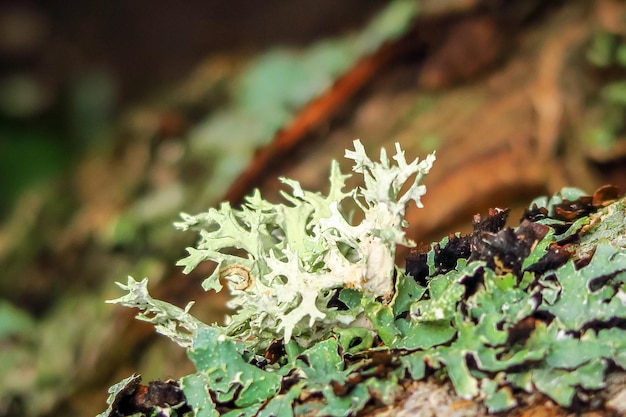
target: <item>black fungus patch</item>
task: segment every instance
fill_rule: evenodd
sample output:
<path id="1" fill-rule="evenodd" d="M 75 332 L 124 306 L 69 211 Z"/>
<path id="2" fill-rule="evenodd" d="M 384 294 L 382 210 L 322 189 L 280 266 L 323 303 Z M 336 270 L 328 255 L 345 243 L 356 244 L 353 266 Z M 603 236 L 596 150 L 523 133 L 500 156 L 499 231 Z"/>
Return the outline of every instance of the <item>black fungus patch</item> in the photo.
<path id="1" fill-rule="evenodd" d="M 406 268 L 407 274 L 412 276 L 419 285 L 426 286 L 427 282 L 427 278 L 429 275 L 429 268 L 427 260 L 428 254 L 428 249 L 421 248 L 411 252 L 406 259 Z"/>
<path id="2" fill-rule="evenodd" d="M 522 269 L 523 261 L 552 227 L 557 235 L 565 233 L 576 220 L 589 215 L 618 199 L 620 195 L 619 189 L 611 185 L 606 185 L 599 188 L 590 196 L 584 196 L 572 201 L 565 199 L 548 208 L 535 205 L 525 211 L 520 220 L 520 225 L 515 229 L 505 227 L 510 212 L 509 209 L 489 209 L 488 215 L 484 218 L 479 214 L 473 215 L 473 233 L 464 236 L 450 235 L 446 244 L 434 243 L 432 249 L 424 245 L 411 252 L 406 259 L 406 272 L 421 285 L 427 285 L 429 277 L 445 273 L 455 269 L 458 259 L 479 260 L 486 262 L 487 267 L 499 274 L 512 273 L 519 277 L 525 270 L 539 275 L 562 266 L 571 258 L 572 252 L 569 244 L 577 239 L 576 233 L 550 245 L 542 258 L 526 269 Z M 428 263 L 430 250 L 434 259 L 433 272 Z M 555 220 L 548 226 L 539 222 L 545 220 Z M 584 264 L 584 260 L 576 261 Z"/>
<path id="3" fill-rule="evenodd" d="M 474 231 L 473 234 L 484 232 L 496 233 L 504 228 L 508 219 L 510 213 L 510 209 L 490 208 L 487 217 L 483 219 L 481 215 L 479 214 L 474 215 L 473 222 Z"/>
<path id="4" fill-rule="evenodd" d="M 556 269 L 565 264 L 570 259 L 571 255 L 570 245 L 562 245 L 555 243 L 549 244 L 549 246 L 545 255 L 536 262 L 526 268 L 525 271 L 532 272 L 538 275 L 540 275 L 550 270 Z"/>
<path id="5" fill-rule="evenodd" d="M 487 217 L 483 218 L 479 213 L 473 217 L 473 226 L 474 230 L 471 234 L 462 236 L 450 235 L 447 242 L 443 247 L 438 243 L 434 244 L 432 249 L 434 253 L 434 275 L 442 274 L 455 269 L 459 259 L 471 259 L 476 249 L 484 246 L 480 243 L 480 236 L 487 233 L 495 234 L 501 231 L 504 227 L 508 218 L 509 210 L 496 208 L 497 209 L 490 209 Z M 407 274 L 413 276 L 416 281 L 422 285 L 427 284 L 427 278 L 431 276 L 428 264 L 428 248 L 421 247 L 410 253 L 406 260 L 406 268 Z"/>
<path id="6" fill-rule="evenodd" d="M 286 353 L 284 344 L 283 339 L 273 340 L 267 349 L 264 358 L 268 360 L 271 365 L 279 361 Z"/>
<path id="7" fill-rule="evenodd" d="M 169 415 L 164 413 L 161 409 L 175 409 L 179 416 L 191 411 L 191 408 L 187 405 L 185 396 L 177 381 L 170 380 L 166 381 L 152 381 L 145 385 L 140 385 L 141 377 L 138 376 L 130 381 L 117 395 L 113 403 L 111 412 L 109 417 L 121 417 L 138 415 L 145 416 L 154 416 L 158 417 Z"/>
<path id="8" fill-rule="evenodd" d="M 533 222 L 535 222 L 546 219 L 550 216 L 547 208 L 543 207 L 539 207 L 534 203 L 530 208 L 525 210 L 520 221 L 527 220 Z"/>
<path id="9" fill-rule="evenodd" d="M 436 274 L 442 274 L 447 272 L 456 268 L 457 260 L 461 258 L 466 259 L 471 255 L 471 251 L 470 240 L 467 236 L 459 237 L 455 235 L 450 235 L 448 243 L 442 248 L 439 243 L 435 244 L 434 248 L 434 262 Z"/>
<path id="10" fill-rule="evenodd" d="M 470 261 L 479 260 L 486 262 L 487 267 L 495 271 L 499 276 L 508 273 L 512 273 L 517 276 L 521 275 L 523 262 L 537 243 L 548 233 L 550 227 L 537 223 L 535 223 L 524 220 L 517 229 L 505 228 L 496 233 L 488 232 L 481 232 L 472 234 L 471 252 Z"/>

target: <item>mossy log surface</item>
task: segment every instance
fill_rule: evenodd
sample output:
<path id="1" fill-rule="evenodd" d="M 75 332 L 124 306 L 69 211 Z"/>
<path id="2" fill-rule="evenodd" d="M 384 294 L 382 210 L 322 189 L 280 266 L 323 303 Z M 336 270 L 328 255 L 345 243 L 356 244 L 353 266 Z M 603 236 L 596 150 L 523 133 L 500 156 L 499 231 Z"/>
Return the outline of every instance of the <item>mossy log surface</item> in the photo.
<path id="1" fill-rule="evenodd" d="M 611 55 L 626 43 L 624 2 L 614 0 L 553 2 L 518 2 L 532 11 L 523 21 L 507 27 L 505 18 L 487 7 L 495 1 L 448 1 L 450 9 L 441 9 L 441 1 L 426 2 L 432 9 L 415 23 L 429 30 L 413 30 L 419 49 L 393 44 L 384 46 L 373 69 L 351 90 L 329 88 L 322 95 L 340 95 L 311 102 L 310 106 L 336 104 L 298 134 L 293 146 L 273 159 L 253 158 L 261 144 L 235 140 L 230 135 L 210 149 L 199 147 L 193 139 L 197 127 L 219 111 L 252 57 L 240 53 L 207 58 L 188 78 L 158 99 L 127 110 L 115 130 L 113 144 L 84 155 L 70 175 L 25 193 L 0 228 L 0 291 L 9 306 L 18 306 L 22 313 L 1 306 L 17 325 L 0 347 L 3 358 L 0 368 L 0 414 L 34 417 L 94 415 L 102 410 L 108 386 L 137 371 L 147 380 L 181 377 L 193 370 L 182 349 L 156 336 L 151 326 L 134 321 L 134 313 L 103 304 L 118 295 L 114 283 L 129 275 L 150 277 L 153 296 L 181 305 L 196 299 L 195 314 L 208 323 L 224 317 L 226 296 L 201 292 L 199 282 L 212 271 L 203 265 L 188 278 L 173 266 L 193 239 L 170 226 L 181 211 L 195 213 L 219 202 L 240 173 L 251 165 L 260 174 L 244 183 L 238 196 L 258 187 L 270 201 L 279 194 L 278 175 L 298 179 L 306 189 L 325 189 L 329 159 L 341 160 L 344 150 L 358 137 L 369 150 L 399 142 L 409 155 L 422 156 L 436 148 L 438 161 L 428 179 L 423 209 L 409 212 L 410 234 L 419 242 L 432 242 L 454 231 L 471 232 L 470 216 L 495 206 L 511 208 L 511 218 L 518 218 L 534 196 L 553 194 L 564 186 L 577 186 L 590 192 L 606 182 L 626 190 L 626 175 L 623 130 L 613 116 L 623 114 L 624 106 L 612 88 L 626 76 L 626 70 Z M 623 380 L 616 376 L 606 395 L 618 395 Z M 598 57 L 596 48 L 607 40 L 610 54 Z M 552 406 L 543 402 L 541 414 L 551 416 Z M 217 167 L 228 168 L 225 175 L 215 177 Z M 463 404 L 447 396 L 452 409 Z M 418 383 L 416 393 L 433 386 Z M 245 126 L 253 137 L 254 126 Z M 437 384 L 436 393 L 447 389 Z"/>

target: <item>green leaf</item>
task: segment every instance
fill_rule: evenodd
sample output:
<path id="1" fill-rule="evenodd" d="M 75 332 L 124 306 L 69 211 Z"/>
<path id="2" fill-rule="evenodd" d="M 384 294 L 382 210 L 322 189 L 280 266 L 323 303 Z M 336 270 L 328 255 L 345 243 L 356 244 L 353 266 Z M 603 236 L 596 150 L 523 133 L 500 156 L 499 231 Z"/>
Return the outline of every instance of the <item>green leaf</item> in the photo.
<path id="1" fill-rule="evenodd" d="M 484 267 L 484 263 L 480 262 L 473 262 L 467 265 L 467 260 L 460 258 L 457 262 L 457 268 L 444 274 L 433 277 L 428 284 L 428 292 L 430 298 L 417 301 L 411 305 L 410 312 L 411 316 L 416 320 L 420 322 L 451 320 L 455 313 L 457 306 L 465 292 L 465 288 L 461 281 L 468 277 L 474 276 L 480 269 Z"/>
<path id="2" fill-rule="evenodd" d="M 347 373 L 345 369 L 343 359 L 339 353 L 339 346 L 335 338 L 330 338 L 314 345 L 304 351 L 296 362 L 298 366 L 309 380 L 321 385 L 325 385 L 329 384 L 333 381 L 342 384 L 345 380 Z"/>
<path id="3" fill-rule="evenodd" d="M 528 362 L 537 361 L 545 356 L 547 350 L 543 349 L 528 350 L 524 349 L 518 351 L 508 351 L 504 344 L 508 337 L 508 332 L 498 329 L 498 318 L 493 316 L 482 317 L 476 325 L 471 321 L 466 321 L 457 315 L 456 323 L 458 330 L 458 337 L 452 344 L 450 348 L 459 352 L 460 354 L 473 356 L 476 361 L 478 369 L 492 372 L 505 370 L 513 366 L 516 366 Z"/>
<path id="4" fill-rule="evenodd" d="M 375 378 L 370 378 L 366 380 L 364 384 L 367 388 L 368 396 L 373 397 L 385 405 L 389 405 L 393 404 L 398 396 L 402 393 L 403 389 L 399 383 L 396 373 L 391 373 L 389 376 L 383 379 Z"/>
<path id="5" fill-rule="evenodd" d="M 571 336 L 562 336 L 554 340 L 545 359 L 547 364 L 552 368 L 571 369 L 577 369 L 582 365 L 591 361 L 596 361 L 602 358 L 610 358 L 614 351 L 613 346 L 598 341 L 594 331 L 589 330 L 579 338 Z"/>
<path id="6" fill-rule="evenodd" d="M 296 366 L 306 377 L 308 390 L 321 391 L 326 399 L 327 405 L 317 415 L 347 416 L 362 408 L 371 396 L 365 384 L 360 384 L 351 389 L 348 395 L 340 396 L 334 393 L 333 385 L 341 386 L 345 384 L 349 370 L 345 369 L 345 363 L 339 352 L 339 347 L 336 338 L 330 338 L 316 344 L 302 352 L 296 362 Z"/>
<path id="7" fill-rule="evenodd" d="M 194 339 L 193 345 L 188 351 L 188 355 L 198 371 L 204 374 L 208 379 L 211 391 L 215 392 L 217 401 L 222 402 L 234 401 L 237 406 L 246 407 L 264 401 L 277 393 L 280 388 L 281 377 L 274 373 L 268 372 L 246 362 L 241 355 L 235 344 L 214 328 L 204 328 L 199 331 Z"/>
<path id="8" fill-rule="evenodd" d="M 478 395 L 479 392 L 477 379 L 471 375 L 467 364 L 466 357 L 467 351 L 456 347 L 438 349 L 435 357 L 445 363 L 447 372 L 457 394 L 464 399 L 470 399 Z"/>
<path id="9" fill-rule="evenodd" d="M 405 275 L 404 273 L 399 273 L 396 279 L 396 295 L 393 302 L 393 312 L 395 316 L 397 316 L 408 311 L 412 303 L 420 299 L 424 295 L 426 288 L 418 284 L 413 277 Z"/>
<path id="10" fill-rule="evenodd" d="M 195 417 L 219 417 L 219 413 L 216 408 L 209 394 L 210 384 L 209 380 L 205 374 L 199 373 L 191 374 L 181 378 L 180 385 L 185 395 L 187 403 L 192 409 Z"/>
<path id="11" fill-rule="evenodd" d="M 395 324 L 402 334 L 402 338 L 398 341 L 394 347 L 402 349 L 407 349 L 411 350 L 418 349 L 427 349 L 448 342 L 453 338 L 457 331 L 455 327 L 448 321 L 416 322 L 403 319 L 395 320 Z"/>
<path id="12" fill-rule="evenodd" d="M 348 395 L 343 396 L 339 396 L 334 393 L 332 387 L 327 385 L 321 389 L 327 402 L 326 407 L 322 408 L 317 415 L 323 416 L 344 417 L 349 416 L 362 409 L 370 398 L 370 394 L 366 385 L 367 384 L 358 384 L 352 389 Z"/>
<path id="13" fill-rule="evenodd" d="M 285 350 L 288 362 L 294 364 L 298 356 L 302 353 L 303 349 L 293 340 L 292 340 L 285 344 Z"/>
<path id="14" fill-rule="evenodd" d="M 582 387 L 590 389 L 598 389 L 604 387 L 604 374 L 607 364 L 603 361 L 593 361 L 573 371 L 554 369 L 547 367 L 537 368 L 532 371 L 532 380 L 537 389 L 547 395 L 559 404 L 566 407 L 571 405 L 576 391 L 576 387 Z"/>
<path id="15" fill-rule="evenodd" d="M 590 221 L 589 217 L 582 217 L 573 222 L 568 229 L 564 232 L 558 235 L 556 235 L 556 239 L 563 240 L 578 233 L 584 226 L 588 225 Z"/>
<path id="16" fill-rule="evenodd" d="M 587 195 L 584 191 L 578 188 L 572 187 L 563 187 L 560 191 L 555 193 L 554 195 L 550 197 L 542 196 L 535 199 L 531 202 L 530 207 L 534 206 L 546 208 L 549 210 L 550 215 L 554 215 L 554 206 L 560 204 L 565 200 L 574 201 L 581 197 Z"/>
<path id="17" fill-rule="evenodd" d="M 534 385 L 532 381 L 532 372 L 529 368 L 528 370 L 517 372 L 511 372 L 505 373 L 505 378 L 512 386 L 523 390 L 529 393 L 534 391 L 535 389 Z"/>
<path id="18" fill-rule="evenodd" d="M 626 370 L 626 330 L 615 327 L 614 328 L 599 330 L 596 343 L 601 345 L 610 347 L 611 351 L 609 355 L 604 357 L 614 362 L 618 366 L 624 370 Z"/>
<path id="19" fill-rule="evenodd" d="M 296 384 L 289 389 L 285 394 L 280 394 L 275 396 L 258 412 L 257 417 L 294 417 L 293 403 L 300 395 L 303 389 L 303 384 Z"/>
<path id="20" fill-rule="evenodd" d="M 322 415 L 322 410 L 326 408 L 328 405 L 320 401 L 307 401 L 302 403 L 296 403 L 294 410 L 294 415 L 299 416 L 317 416 Z"/>
<path id="21" fill-rule="evenodd" d="M 592 282 L 607 281 L 601 277 L 612 277 L 626 270 L 626 252 L 606 243 L 599 243 L 590 263 L 577 271 L 573 261 L 568 262 L 555 273 L 561 289 L 558 299 L 551 305 L 543 305 L 540 309 L 554 315 L 560 324 L 563 330 L 578 330 L 591 321 L 607 321 L 613 318 L 626 318 L 626 310 L 622 301 L 625 295 L 621 288 L 616 290 L 609 285 L 610 279 L 597 289 L 592 290 L 591 286 Z"/>
<path id="22" fill-rule="evenodd" d="M 332 331 L 339 337 L 339 344 L 346 353 L 354 353 L 366 350 L 373 346 L 374 333 L 369 329 L 357 327 L 351 327 L 349 328 L 336 328 Z"/>
<path id="23" fill-rule="evenodd" d="M 220 417 L 251 417 L 256 416 L 259 410 L 259 404 L 253 405 L 241 408 L 237 408 L 227 412 L 223 413 Z M 158 417 L 156 416 L 150 416 L 153 417 Z"/>
<path id="24" fill-rule="evenodd" d="M 386 346 L 391 347 L 395 347 L 396 343 L 400 341 L 401 335 L 400 331 L 395 324 L 395 317 L 391 306 L 380 303 L 370 298 L 363 298 L 363 305 L 366 317 L 369 319 L 378 335 Z"/>
<path id="25" fill-rule="evenodd" d="M 344 288 L 339 291 L 339 300 L 343 303 L 350 309 L 355 308 L 361 305 L 362 293 L 356 290 L 348 288 Z"/>
<path id="26" fill-rule="evenodd" d="M 504 323 L 503 327 L 519 322 L 533 313 L 537 308 L 537 303 L 530 295 L 528 291 L 522 289 L 517 283 L 517 278 L 513 274 L 497 275 L 493 270 L 485 268 L 483 278 L 484 290 L 478 291 L 468 299 L 467 306 L 470 310 L 471 316 L 477 319 L 484 317 L 498 318 L 497 323 Z"/>
<path id="27" fill-rule="evenodd" d="M 408 371 L 412 379 L 419 380 L 425 377 L 426 367 L 425 361 L 427 357 L 426 353 L 421 351 L 417 351 L 407 355 L 401 356 L 400 360 L 402 364 L 402 369 Z"/>
<path id="28" fill-rule="evenodd" d="M 484 378 L 481 383 L 481 391 L 485 397 L 484 402 L 488 409 L 489 413 L 496 413 L 506 411 L 517 405 L 517 402 L 514 397 L 510 387 L 499 387 L 498 382 L 494 381 L 495 380 Z"/>

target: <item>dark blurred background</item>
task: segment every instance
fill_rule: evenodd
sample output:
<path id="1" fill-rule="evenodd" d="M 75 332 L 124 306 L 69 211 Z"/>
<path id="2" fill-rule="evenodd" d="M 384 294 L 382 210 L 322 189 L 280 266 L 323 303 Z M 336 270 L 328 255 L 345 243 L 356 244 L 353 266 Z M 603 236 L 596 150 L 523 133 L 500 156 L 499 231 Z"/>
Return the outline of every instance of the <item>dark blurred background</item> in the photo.
<path id="1" fill-rule="evenodd" d="M 0 213 L 5 213 L 20 191 L 39 178 L 54 174 L 67 167 L 80 151 L 106 139 L 124 107 L 154 97 L 186 76 L 198 64 L 212 54 L 251 54 L 273 45 L 303 45 L 325 36 L 344 34 L 357 28 L 385 2 L 379 0 L 345 1 L 339 3 L 327 0 L 313 2 L 270 0 L 261 3 L 243 0 L 227 1 L 188 1 L 183 6 L 161 1 L 49 1 L 33 2 L 8 0 L 0 4 L 0 194 Z"/>

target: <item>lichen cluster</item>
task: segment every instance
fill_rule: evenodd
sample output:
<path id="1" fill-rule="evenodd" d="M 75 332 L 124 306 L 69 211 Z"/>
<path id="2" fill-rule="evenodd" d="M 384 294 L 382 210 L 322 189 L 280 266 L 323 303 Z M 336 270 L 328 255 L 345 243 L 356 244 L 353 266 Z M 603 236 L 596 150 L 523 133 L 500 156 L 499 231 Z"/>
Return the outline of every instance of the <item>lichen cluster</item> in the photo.
<path id="1" fill-rule="evenodd" d="M 179 262 L 186 272 L 193 270 L 200 262 L 211 261 L 217 265 L 213 273 L 202 283 L 205 290 L 221 290 L 224 280 L 232 296 L 229 306 L 235 311 L 225 332 L 237 340 L 252 341 L 255 349 L 264 349 L 275 339 L 283 338 L 287 344 L 294 336 L 300 346 L 308 346 L 313 342 L 329 336 L 329 331 L 336 327 L 353 327 L 363 312 L 360 306 L 347 310 L 329 306 L 330 301 L 342 288 L 354 290 L 367 297 L 391 300 L 394 293 L 394 258 L 397 244 L 412 245 L 403 232 L 405 210 L 410 200 L 421 206 L 420 198 L 426 191 L 420 182 L 430 169 L 435 158 L 431 155 L 422 161 L 407 162 L 398 145 L 392 163 L 383 149 L 378 163 L 370 160 L 359 140 L 354 142 L 355 151 L 346 151 L 346 158 L 354 161 L 353 171 L 363 176 L 364 186 L 345 193 L 345 181 L 351 176 L 342 174 L 336 162 L 332 164 L 330 175 L 330 189 L 327 195 L 303 190 L 298 182 L 286 178 L 281 181 L 291 188 L 291 192 L 282 192 L 287 204 L 272 204 L 262 199 L 258 190 L 248 198 L 240 209 L 233 209 L 228 203 L 194 216 L 183 214 L 183 221 L 175 225 L 182 230 L 194 229 L 200 234 L 200 240 L 195 248 L 188 248 L 189 256 Z M 351 221 L 352 214 L 345 208 L 355 206 L 362 212 L 358 224 Z"/>
<path id="2" fill-rule="evenodd" d="M 402 395 L 403 382 L 438 375 L 447 377 L 460 397 L 481 400 L 491 413 L 515 407 L 521 393 L 539 391 L 565 407 L 586 401 L 585 393 L 603 388 L 608 371 L 626 368 L 626 251 L 624 243 L 624 200 L 616 200 L 615 190 L 606 188 L 589 197 L 574 189 L 565 189 L 554 197 L 535 200 L 516 229 L 505 226 L 509 211 L 497 209 L 474 219 L 474 232 L 465 236 L 457 234 L 410 254 L 405 270 L 392 264 L 397 244 L 412 245 L 404 234 L 404 211 L 409 201 L 419 202 L 426 189 L 419 183 L 430 168 L 435 156 L 407 163 L 398 145 L 392 164 L 383 149 L 378 162 L 371 161 L 358 141 L 354 151 L 345 152 L 365 181 L 363 187 L 344 193 L 346 176 L 333 163 L 328 196 L 302 190 L 297 181 L 283 180 L 293 191 L 283 194 L 288 204 L 269 204 L 256 192 L 237 211 L 227 204 L 196 216 L 184 215 L 180 228 L 197 230 L 201 240 L 180 263 L 188 272 L 205 260 L 218 264 L 213 274 L 203 282 L 206 290 L 220 290 L 224 281 L 233 295 L 231 305 L 235 311 L 226 327 L 201 323 L 190 314 L 191 303 L 184 310 L 149 297 L 146 280 L 121 285 L 129 293 L 113 302 L 141 309 L 138 318 L 153 323 L 159 331 L 185 347 L 197 371 L 176 382 L 186 399 L 155 410 L 173 415 L 219 416 L 353 415 L 371 404 L 390 404 Z M 116 411 L 123 398 L 134 395 L 130 384 L 138 385 L 136 375 L 113 387 L 106 416 L 124 415 Z M 346 201 L 353 202 L 362 213 L 357 223 L 348 215 Z"/>

